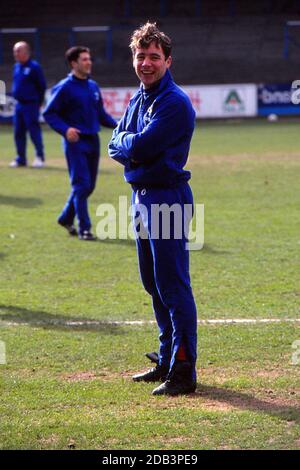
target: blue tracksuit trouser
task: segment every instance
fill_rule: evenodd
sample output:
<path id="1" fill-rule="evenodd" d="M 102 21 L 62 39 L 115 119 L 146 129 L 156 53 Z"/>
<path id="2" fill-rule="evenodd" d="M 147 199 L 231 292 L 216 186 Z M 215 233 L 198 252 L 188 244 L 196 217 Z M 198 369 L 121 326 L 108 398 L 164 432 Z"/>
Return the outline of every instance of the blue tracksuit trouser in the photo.
<path id="1" fill-rule="evenodd" d="M 170 372 L 175 362 L 177 352 L 180 346 L 184 347 L 187 356 L 193 367 L 193 380 L 196 380 L 197 336 L 197 313 L 190 282 L 189 267 L 189 253 L 186 249 L 187 236 L 188 232 L 187 228 L 191 219 L 193 210 L 193 196 L 188 183 L 184 183 L 176 188 L 168 189 L 139 189 L 133 191 L 133 216 L 140 273 L 145 290 L 152 296 L 153 308 L 160 333 L 159 337 L 160 343 L 159 355 L 160 363 L 168 367 Z M 170 218 L 170 237 L 168 237 L 168 230 L 164 233 L 163 224 L 167 228 L 168 220 L 162 222 L 163 216 L 159 220 L 160 225 L 157 229 L 158 218 L 151 212 L 151 208 L 165 203 L 170 207 L 175 205 L 180 209 L 176 216 Z M 184 213 L 184 205 L 188 205 L 189 209 Z M 175 233 L 180 225 L 183 231 Z"/>
<path id="2" fill-rule="evenodd" d="M 14 116 L 14 138 L 16 147 L 17 155 L 16 161 L 20 164 L 25 165 L 27 164 L 26 155 L 26 135 L 28 131 L 36 151 L 36 156 L 44 160 L 44 150 L 41 129 L 39 122 L 39 103 L 35 102 L 30 103 L 17 103 Z"/>
<path id="3" fill-rule="evenodd" d="M 68 200 L 58 220 L 63 224 L 72 225 L 76 215 L 79 225 L 79 231 L 81 234 L 85 231 L 91 229 L 91 223 L 88 211 L 88 198 L 92 193 L 96 185 L 98 171 L 100 152 L 100 146 L 98 134 L 92 135 L 81 135 L 79 141 L 75 143 L 71 143 L 64 139 L 64 146 L 72 190 Z"/>

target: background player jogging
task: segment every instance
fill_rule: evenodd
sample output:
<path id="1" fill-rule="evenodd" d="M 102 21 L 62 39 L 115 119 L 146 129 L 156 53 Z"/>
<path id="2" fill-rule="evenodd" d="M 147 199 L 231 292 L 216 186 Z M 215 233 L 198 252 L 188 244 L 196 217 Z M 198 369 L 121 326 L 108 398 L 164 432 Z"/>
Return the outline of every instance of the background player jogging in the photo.
<path id="1" fill-rule="evenodd" d="M 95 187 L 97 178 L 100 153 L 100 146 L 98 134 L 101 125 L 111 128 L 116 127 L 116 121 L 104 110 L 100 89 L 96 82 L 89 78 L 92 67 L 90 51 L 87 47 L 76 46 L 66 51 L 66 58 L 72 70 L 70 74 L 53 88 L 52 96 L 44 113 L 45 119 L 50 126 L 64 137 L 64 147 L 72 188 L 70 196 L 63 210 L 58 219 L 58 223 L 67 229 L 70 235 L 78 235 L 81 240 L 93 241 L 97 238 L 91 233 L 91 223 L 88 211 L 88 198 L 92 193 Z M 75 216 L 77 216 L 79 233 L 74 225 Z"/>

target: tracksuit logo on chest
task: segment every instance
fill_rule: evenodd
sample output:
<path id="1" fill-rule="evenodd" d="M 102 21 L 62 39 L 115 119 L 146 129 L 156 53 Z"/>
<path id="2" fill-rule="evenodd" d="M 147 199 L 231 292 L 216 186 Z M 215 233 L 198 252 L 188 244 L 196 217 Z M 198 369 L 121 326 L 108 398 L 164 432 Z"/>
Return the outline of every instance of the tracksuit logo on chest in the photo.
<path id="1" fill-rule="evenodd" d="M 152 115 L 153 110 L 153 106 L 154 102 L 147 110 L 145 114 L 143 119 L 145 124 L 148 124 L 150 122 Z"/>

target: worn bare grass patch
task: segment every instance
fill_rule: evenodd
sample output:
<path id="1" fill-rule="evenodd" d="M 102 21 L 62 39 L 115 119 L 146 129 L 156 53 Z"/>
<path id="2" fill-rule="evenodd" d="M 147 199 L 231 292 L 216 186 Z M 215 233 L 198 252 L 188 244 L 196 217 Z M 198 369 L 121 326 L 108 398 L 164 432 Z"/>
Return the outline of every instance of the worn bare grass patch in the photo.
<path id="1" fill-rule="evenodd" d="M 173 397 L 163 397 L 155 398 L 151 396 L 151 387 L 154 388 L 157 384 L 141 384 L 137 385 L 132 382 L 132 387 L 141 387 L 143 385 L 149 389 L 149 400 L 146 406 L 162 409 L 182 408 L 205 411 L 222 412 L 227 413 L 232 411 L 243 410 L 258 412 L 264 412 L 273 415 L 288 415 L 292 413 L 300 417 L 300 405 L 295 391 L 279 390 L 272 388 L 272 383 L 267 382 L 265 386 L 255 390 L 255 384 L 249 389 L 241 391 L 231 388 L 228 382 L 236 376 L 233 370 L 225 370 L 221 368 L 211 368 L 200 371 L 199 376 L 201 380 L 195 393 L 190 395 Z M 69 374 L 64 374 L 60 375 L 60 379 L 67 382 L 93 381 L 108 382 L 114 382 L 121 379 L 131 382 L 133 371 L 114 372 L 107 370 L 101 370 L 101 372 L 87 371 L 82 371 Z M 263 378 L 272 379 L 277 378 L 282 376 L 283 371 L 276 370 L 264 371 L 252 371 L 249 373 L 249 377 L 255 377 L 259 375 Z M 210 384 L 212 376 L 214 378 L 213 385 Z"/>
<path id="2" fill-rule="evenodd" d="M 258 369 L 248 369 L 247 371 L 243 370 L 239 374 L 247 377 L 253 379 L 259 378 L 266 379 L 266 381 L 272 381 L 279 378 L 288 377 L 295 373 L 295 369 L 291 367 L 289 368 L 283 368 L 279 366 L 275 366 L 273 363 L 273 366 L 267 367 L 267 365 L 265 369 L 256 370 Z M 229 380 L 237 378 L 237 372 L 236 368 L 225 367 L 217 367 L 209 366 L 211 367 L 200 369 L 198 371 L 198 377 L 202 377 L 211 380 L 213 379 L 216 383 L 221 384 L 225 383 Z"/>
<path id="3" fill-rule="evenodd" d="M 237 392 L 231 389 L 206 385 L 200 385 L 195 393 L 190 395 L 178 397 L 163 397 L 157 400 L 155 407 L 166 409 L 181 407 L 181 408 L 196 409 L 204 411 L 223 412 L 227 413 L 236 410 L 262 412 L 273 415 L 288 415 L 293 412 L 298 414 L 300 421 L 300 409 L 299 402 L 294 399 L 289 399 L 278 396 L 265 394 L 263 396 L 259 396 L 253 392 L 249 392 L 245 393 Z"/>
<path id="4" fill-rule="evenodd" d="M 119 378 L 127 379 L 131 378 L 132 373 L 127 371 L 117 372 L 113 372 L 107 369 L 100 369 L 102 370 L 97 372 L 91 371 L 81 371 L 73 373 L 63 374 L 58 377 L 62 380 L 69 382 L 92 381 L 96 380 L 109 382 L 121 379 Z"/>
<path id="5" fill-rule="evenodd" d="M 52 447 L 56 445 L 57 445 L 60 440 L 60 438 L 59 436 L 55 434 L 50 434 L 52 435 L 39 439 L 39 444 L 40 442 L 41 447 Z"/>

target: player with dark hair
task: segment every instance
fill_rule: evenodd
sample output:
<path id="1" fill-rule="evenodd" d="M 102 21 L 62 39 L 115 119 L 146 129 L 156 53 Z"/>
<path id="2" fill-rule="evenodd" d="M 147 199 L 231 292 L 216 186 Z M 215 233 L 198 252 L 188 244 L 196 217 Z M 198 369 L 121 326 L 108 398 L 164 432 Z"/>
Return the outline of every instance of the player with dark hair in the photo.
<path id="1" fill-rule="evenodd" d="M 29 133 L 36 150 L 36 157 L 32 165 L 34 167 L 39 168 L 44 166 L 45 158 L 41 130 L 39 122 L 39 111 L 44 99 L 46 84 L 45 78 L 41 67 L 37 62 L 31 59 L 31 50 L 29 44 L 22 40 L 14 45 L 13 52 L 16 63 L 15 63 L 13 75 L 13 96 L 17 102 L 14 117 L 14 136 L 17 153 L 17 157 L 10 164 L 11 167 L 21 167 L 27 165 L 26 150 L 26 134 Z"/>
<path id="2" fill-rule="evenodd" d="M 176 205 L 182 209 L 179 224 L 181 228 L 189 225 L 190 218 L 184 219 L 184 205 L 193 206 L 193 197 L 188 182 L 191 173 L 183 169 L 186 163 L 195 122 L 195 113 L 188 97 L 174 82 L 169 71 L 172 62 L 170 38 L 158 29 L 156 25 L 149 22 L 133 33 L 130 46 L 132 51 L 135 71 L 141 82 L 140 90 L 133 96 L 123 117 L 114 131 L 109 146 L 109 155 L 125 167 L 125 179 L 133 187 L 133 202 L 136 239 L 141 279 L 146 290 L 152 297 L 153 308 L 160 332 L 160 347 L 157 366 L 144 373 L 135 375 L 132 380 L 149 382 L 162 381 L 162 384 L 153 390 L 154 395 L 175 395 L 194 392 L 196 388 L 197 327 L 196 308 L 190 283 L 189 268 L 189 254 L 186 248 L 187 237 L 184 229 L 180 238 L 175 236 L 176 224 L 171 219 L 170 226 L 170 237 L 165 239 L 160 229 L 158 237 L 153 235 L 152 206 L 166 204 L 170 208 Z M 141 205 L 147 209 L 147 218 L 141 217 L 140 209 Z M 140 232 L 144 232 L 147 236 L 139 236 Z M 143 230 L 137 231 L 142 224 Z"/>
<path id="3" fill-rule="evenodd" d="M 78 59 L 82 53 L 86 53 L 90 54 L 90 50 L 88 47 L 84 46 L 76 46 L 72 47 L 66 51 L 65 56 L 67 62 L 70 67 L 72 67 L 72 62 L 77 62 Z"/>
<path id="4" fill-rule="evenodd" d="M 109 128 L 115 128 L 116 122 L 104 109 L 101 93 L 98 84 L 89 78 L 92 67 L 90 51 L 87 47 L 76 46 L 66 51 L 66 58 L 71 68 L 71 73 L 53 88 L 51 97 L 44 114 L 45 120 L 53 129 L 64 137 L 64 147 L 72 189 L 70 196 L 58 220 L 59 224 L 67 229 L 70 235 L 78 235 L 81 240 L 93 241 L 97 238 L 91 233 L 91 223 L 88 211 L 88 198 L 92 193 L 96 184 L 99 163 L 100 149 L 98 133 L 100 129 L 100 124 Z M 74 224 L 75 215 L 78 219 L 79 235 Z"/>

